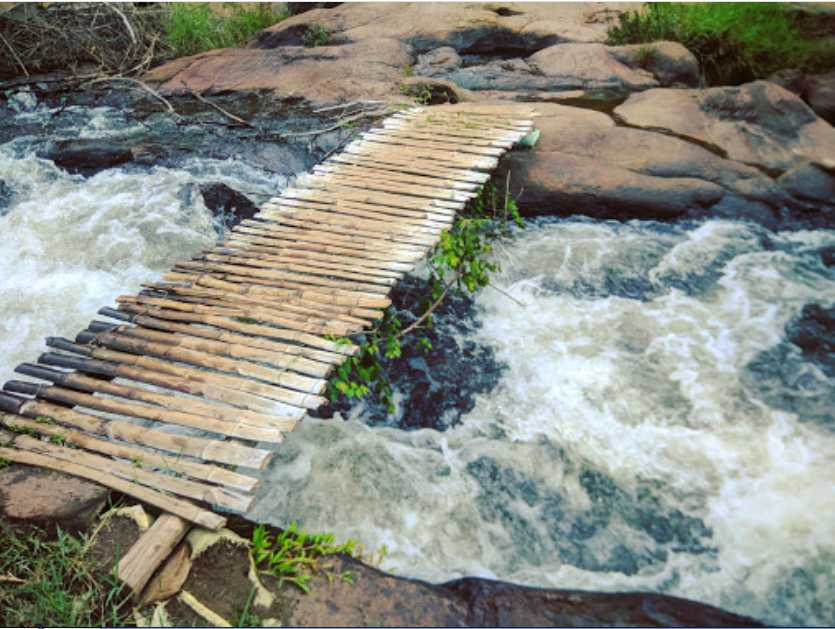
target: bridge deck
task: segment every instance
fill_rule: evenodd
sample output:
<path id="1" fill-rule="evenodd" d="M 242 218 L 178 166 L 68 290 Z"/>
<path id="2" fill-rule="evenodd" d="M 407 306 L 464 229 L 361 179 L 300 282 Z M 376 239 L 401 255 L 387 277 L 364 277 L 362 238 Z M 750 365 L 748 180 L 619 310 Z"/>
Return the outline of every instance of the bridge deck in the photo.
<path id="1" fill-rule="evenodd" d="M 75 339 L 47 338 L 51 351 L 15 370 L 43 382 L 8 381 L 0 398 L 0 423 L 15 433 L 0 433 L 0 458 L 54 469 L 97 481 L 185 520 L 214 530 L 224 526 L 225 518 L 198 503 L 246 513 L 258 481 L 229 467 L 259 469 L 267 465 L 271 452 L 257 447 L 257 442 L 278 443 L 309 410 L 322 405 L 327 375 L 358 348 L 331 340 L 368 329 L 388 305 L 390 288 L 435 246 L 440 235 L 486 180 L 500 157 L 532 128 L 532 109 L 524 106 L 459 105 L 410 110 L 394 115 L 337 154 L 263 206 L 257 216 L 238 225 L 220 245 L 190 261 L 178 263 L 161 281 L 146 286 L 138 295 L 118 297 L 118 309 L 104 308 L 99 312 L 119 323 L 95 321 Z M 189 436 L 166 430 L 166 425 L 200 429 L 206 436 Z"/>

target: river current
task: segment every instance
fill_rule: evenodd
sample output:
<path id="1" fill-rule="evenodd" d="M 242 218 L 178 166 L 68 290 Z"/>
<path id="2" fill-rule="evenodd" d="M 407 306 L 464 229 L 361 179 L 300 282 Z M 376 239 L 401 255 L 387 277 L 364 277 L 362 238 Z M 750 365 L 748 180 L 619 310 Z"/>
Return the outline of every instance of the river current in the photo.
<path id="1" fill-rule="evenodd" d="M 277 450 L 250 518 L 285 525 L 296 519 L 309 530 L 327 530 L 388 551 L 382 568 L 436 582 L 465 575 L 493 577 L 530 585 L 598 590 L 649 590 L 685 596 L 777 624 L 835 624 L 835 373 L 795 343 L 791 334 L 812 303 L 828 309 L 835 305 L 835 273 L 820 254 L 835 247 L 835 230 L 771 232 L 751 223 L 716 220 L 671 224 L 539 218 L 497 250 L 501 271 L 475 299 L 469 320 L 441 322 L 442 330 L 461 346 L 481 347 L 500 368 L 488 387 L 474 387 L 470 402 L 446 430 L 407 430 L 371 422 L 360 406 L 346 418 L 304 420 Z M 219 228 L 193 188 L 195 182 L 222 181 L 240 189 L 275 193 L 284 183 L 238 163 L 197 160 L 181 169 L 111 169 L 88 179 L 69 175 L 33 155 L 34 138 L 21 138 L 0 147 L 0 174 L 12 199 L 1 212 L 0 377 L 9 378 L 16 363 L 37 358 L 45 335 L 72 336 L 116 297 L 160 276 L 175 261 L 210 246 Z M 125 125 L 105 122 L 115 111 L 91 112 L 87 132 L 123 130 Z M 467 362 L 474 384 L 481 380 L 478 363 Z"/>

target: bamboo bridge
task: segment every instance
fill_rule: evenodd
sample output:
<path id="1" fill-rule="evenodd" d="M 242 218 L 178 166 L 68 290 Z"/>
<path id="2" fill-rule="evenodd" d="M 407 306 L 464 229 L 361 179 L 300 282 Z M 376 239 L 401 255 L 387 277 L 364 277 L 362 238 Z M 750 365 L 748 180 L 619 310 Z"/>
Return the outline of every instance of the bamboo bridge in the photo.
<path id="1" fill-rule="evenodd" d="M 0 403 L 0 437 L 0 459 L 56 470 L 88 479 L 153 506 L 165 513 L 119 564 L 120 576 L 137 591 L 192 524 L 217 531 L 227 520 L 214 510 L 247 513 L 258 481 L 245 471 L 265 468 L 272 453 L 257 444 L 278 444 L 310 410 L 326 402 L 323 395 L 329 373 L 359 348 L 331 340 L 368 329 L 388 305 L 391 287 L 436 245 L 440 235 L 489 177 L 501 156 L 532 129 L 533 110 L 523 105 L 457 105 L 414 109 L 394 114 L 366 133 L 261 207 L 259 214 L 235 227 L 221 244 L 191 260 L 178 263 L 161 281 L 146 285 L 138 295 L 118 297 L 118 309 L 104 308 L 98 312 L 118 322 L 94 321 L 73 340 L 51 337 L 37 363 L 22 363 L 15 371 L 41 382 L 13 380 L 5 383 Z M 200 436 L 172 431 L 171 426 L 201 430 Z"/>

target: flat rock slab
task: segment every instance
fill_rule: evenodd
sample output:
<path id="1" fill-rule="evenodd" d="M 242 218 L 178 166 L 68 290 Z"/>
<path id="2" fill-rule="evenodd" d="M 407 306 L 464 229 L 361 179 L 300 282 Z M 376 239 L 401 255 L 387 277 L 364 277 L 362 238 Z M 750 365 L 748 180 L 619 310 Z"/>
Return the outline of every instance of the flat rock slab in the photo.
<path id="1" fill-rule="evenodd" d="M 683 137 L 715 147 L 732 159 L 759 167 L 777 175 L 807 160 L 835 159 L 835 129 L 821 118 L 797 96 L 777 85 L 766 81 L 756 81 L 737 87 L 718 87 L 701 90 L 693 89 L 653 89 L 633 95 L 614 111 L 628 124 L 644 128 L 663 129 Z"/>
<path id="2" fill-rule="evenodd" d="M 0 471 L 0 518 L 16 524 L 29 524 L 48 527 L 59 526 L 63 530 L 81 531 L 88 529 L 106 502 L 108 490 L 100 485 L 61 473 L 22 465 L 12 464 Z"/>

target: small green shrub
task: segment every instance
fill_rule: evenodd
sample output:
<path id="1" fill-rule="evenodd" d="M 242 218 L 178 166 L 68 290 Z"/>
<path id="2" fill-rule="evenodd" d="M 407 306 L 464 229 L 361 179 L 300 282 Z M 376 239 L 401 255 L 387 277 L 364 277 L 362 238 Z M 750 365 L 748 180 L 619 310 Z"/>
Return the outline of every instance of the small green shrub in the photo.
<path id="1" fill-rule="evenodd" d="M 303 36 L 303 42 L 305 47 L 312 47 L 325 46 L 330 42 L 331 32 L 328 27 L 320 24 L 312 24 L 305 32 Z"/>
<path id="2" fill-rule="evenodd" d="M 407 334 L 433 326 L 432 314 L 451 290 L 463 294 L 473 294 L 489 284 L 490 274 L 498 270 L 498 265 L 489 258 L 494 240 L 510 234 L 512 223 L 522 228 L 524 224 L 514 200 L 507 194 L 499 194 L 492 182 L 482 187 L 478 196 L 470 201 L 450 229 L 442 232 L 439 242 L 429 257 L 429 279 L 427 292 L 416 299 L 417 319 L 406 328 L 390 306 L 376 328 L 364 334 L 359 345 L 359 351 L 341 364 L 328 382 L 327 394 L 332 403 L 344 398 L 361 398 L 371 393 L 386 406 L 390 414 L 395 412 L 393 393 L 382 359 L 395 359 L 401 356 L 401 339 Z M 426 354 L 432 350 L 431 341 L 425 337 L 418 339 L 418 345 Z M 348 343 L 347 338 L 334 340 Z"/>
<path id="3" fill-rule="evenodd" d="M 330 565 L 326 565 L 322 560 L 341 554 L 357 557 L 360 553 L 360 548 L 353 539 L 338 545 L 331 533 L 310 534 L 299 528 L 293 521 L 288 527 L 273 538 L 262 523 L 253 532 L 251 543 L 251 553 L 256 566 L 263 572 L 276 577 L 279 585 L 286 583 L 293 584 L 306 593 L 310 593 L 310 581 L 314 575 L 320 574 L 331 580 L 336 577 L 353 584 L 354 575 L 350 571 L 335 573 Z"/>
<path id="4" fill-rule="evenodd" d="M 190 55 L 218 48 L 243 46 L 256 33 L 286 18 L 288 13 L 274 14 L 269 6 L 261 5 L 256 7 L 234 4 L 223 5 L 223 11 L 213 10 L 211 3 L 171 3 L 163 21 L 163 25 L 167 44 L 176 56 Z"/>
<path id="5" fill-rule="evenodd" d="M 830 41 L 808 37 L 798 23 L 796 13 L 785 3 L 735 3 L 721 2 L 699 3 L 646 3 L 642 11 L 627 12 L 619 17 L 619 24 L 609 30 L 608 43 L 614 45 L 647 43 L 663 40 L 677 41 L 692 51 L 698 59 L 706 82 L 711 85 L 737 84 L 764 77 L 780 69 L 795 68 L 807 71 L 819 71 L 835 66 L 835 45 Z"/>

